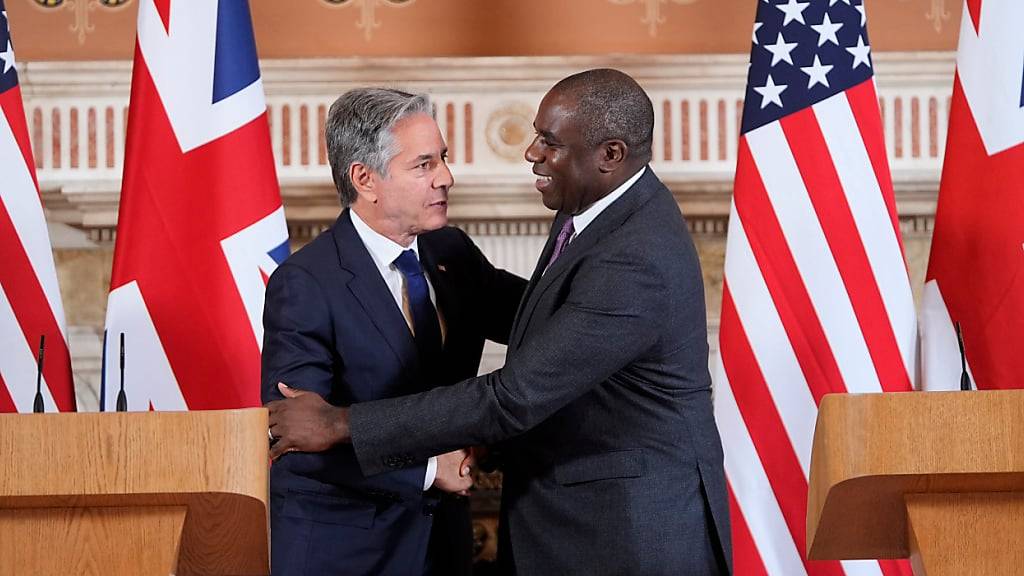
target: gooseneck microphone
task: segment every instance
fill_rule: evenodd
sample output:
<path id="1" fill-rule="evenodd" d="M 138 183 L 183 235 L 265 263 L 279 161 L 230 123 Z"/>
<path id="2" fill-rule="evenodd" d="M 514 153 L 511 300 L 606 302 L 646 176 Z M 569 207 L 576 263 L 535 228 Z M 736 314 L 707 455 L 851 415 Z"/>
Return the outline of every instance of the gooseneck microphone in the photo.
<path id="1" fill-rule="evenodd" d="M 116 412 L 127 412 L 127 401 L 125 391 L 124 370 L 125 372 L 125 343 L 124 334 L 123 331 L 120 335 L 120 388 L 116 402 Z"/>
<path id="2" fill-rule="evenodd" d="M 108 332 L 104 329 L 103 336 L 101 368 L 101 376 L 99 402 L 99 412 L 105 412 L 106 391 L 107 359 L 107 338 Z"/>
<path id="3" fill-rule="evenodd" d="M 33 413 L 44 413 L 44 401 L 41 392 L 41 381 L 44 361 L 45 341 L 45 335 L 41 335 L 39 349 L 37 359 L 37 386 L 34 400 Z"/>
<path id="4" fill-rule="evenodd" d="M 955 326 L 962 366 L 962 371 L 960 383 L 960 389 L 963 391 L 968 391 L 972 390 L 972 385 L 970 377 L 967 370 L 964 342 L 962 335 L 961 326 L 959 322 L 954 322 Z"/>

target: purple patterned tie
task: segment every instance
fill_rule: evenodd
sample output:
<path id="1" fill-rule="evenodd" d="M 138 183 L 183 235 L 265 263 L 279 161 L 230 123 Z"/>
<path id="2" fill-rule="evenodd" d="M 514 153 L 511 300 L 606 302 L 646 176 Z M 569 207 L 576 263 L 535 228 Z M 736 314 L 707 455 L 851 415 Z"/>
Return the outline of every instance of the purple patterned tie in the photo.
<path id="1" fill-rule="evenodd" d="M 573 218 L 569 217 L 564 223 L 557 237 L 554 250 L 545 268 L 545 272 L 551 267 L 556 260 L 562 253 L 568 244 L 575 231 L 573 224 Z"/>

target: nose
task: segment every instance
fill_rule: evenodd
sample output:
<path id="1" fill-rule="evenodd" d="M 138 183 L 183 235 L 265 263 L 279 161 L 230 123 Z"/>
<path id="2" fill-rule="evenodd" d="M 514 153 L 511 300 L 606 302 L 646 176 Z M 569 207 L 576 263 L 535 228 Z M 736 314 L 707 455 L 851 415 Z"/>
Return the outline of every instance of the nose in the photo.
<path id="1" fill-rule="evenodd" d="M 454 177 L 447 163 L 447 162 L 442 161 L 434 181 L 434 188 L 450 188 L 454 183 Z"/>
<path id="2" fill-rule="evenodd" d="M 524 152 L 524 156 L 527 161 L 531 163 L 539 163 L 543 160 L 543 156 L 540 154 L 538 143 L 540 137 L 538 134 Z"/>

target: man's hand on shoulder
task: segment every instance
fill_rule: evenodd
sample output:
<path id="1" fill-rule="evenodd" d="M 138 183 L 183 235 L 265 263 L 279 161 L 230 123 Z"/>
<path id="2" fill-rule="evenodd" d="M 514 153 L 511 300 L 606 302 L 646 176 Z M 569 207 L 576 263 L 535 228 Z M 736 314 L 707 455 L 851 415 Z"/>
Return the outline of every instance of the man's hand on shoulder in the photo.
<path id="1" fill-rule="evenodd" d="M 277 386 L 286 399 L 269 402 L 266 406 L 269 410 L 269 427 L 270 435 L 274 440 L 270 450 L 270 457 L 275 460 L 287 452 L 321 452 L 337 444 L 350 441 L 348 408 L 332 406 L 318 394 L 291 388 L 280 382 Z"/>
<path id="2" fill-rule="evenodd" d="M 465 449 L 461 449 L 437 456 L 437 465 L 436 474 L 433 486 L 443 491 L 464 496 L 468 495 L 468 490 L 474 484 L 471 474 L 475 461 L 473 455 Z"/>

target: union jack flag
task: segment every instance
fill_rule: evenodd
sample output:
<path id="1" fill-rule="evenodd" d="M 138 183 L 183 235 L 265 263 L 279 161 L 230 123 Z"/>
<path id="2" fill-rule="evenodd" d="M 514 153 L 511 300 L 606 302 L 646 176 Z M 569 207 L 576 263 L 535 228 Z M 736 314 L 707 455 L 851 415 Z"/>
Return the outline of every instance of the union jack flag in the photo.
<path id="1" fill-rule="evenodd" d="M 37 376 L 36 353 L 41 336 L 46 336 L 46 352 L 41 390 L 46 408 L 72 412 L 76 407 L 69 351 L 67 346 L 65 320 L 53 257 L 39 192 L 18 79 L 15 59 L 4 2 L 0 0 L 0 181 L 0 284 L 0 412 L 32 412 Z"/>
<path id="2" fill-rule="evenodd" d="M 143 0 L 139 2 L 138 27 L 129 113 L 125 168 L 106 326 L 109 335 L 125 333 L 126 349 L 125 378 L 129 410 L 219 409 L 259 405 L 259 377 L 265 280 L 288 254 L 288 237 L 272 155 L 264 96 L 248 4 L 245 0 Z M 111 406 L 117 393 L 118 355 L 112 348 L 106 355 L 107 388 L 104 403 Z"/>
<path id="3" fill-rule="evenodd" d="M 1024 324 L 1024 153 L 1024 39 L 1019 30 L 1024 18 L 1024 3 L 1019 0 L 968 0 L 964 5 L 945 160 L 938 199 L 933 240 L 922 301 L 922 374 L 925 389 L 958 389 L 961 370 L 959 350 L 952 321 L 961 323 L 969 371 L 979 389 L 1023 387 L 1024 361 L 1019 342 Z"/>
<path id="4" fill-rule="evenodd" d="M 807 561 L 806 556 L 806 520 L 809 464 L 818 404 L 825 393 L 911 390 L 915 373 L 916 319 L 885 149 L 862 0 L 758 0 L 726 252 L 718 365 L 715 372 L 715 409 L 724 444 L 726 471 L 730 486 L 735 572 L 744 575 L 897 575 L 911 572 L 904 561 Z"/>

